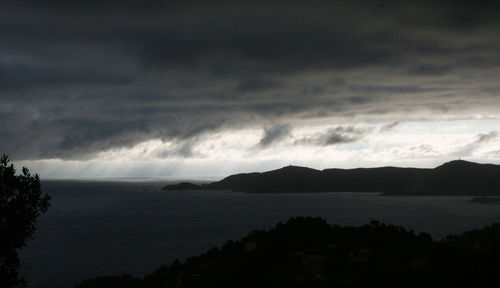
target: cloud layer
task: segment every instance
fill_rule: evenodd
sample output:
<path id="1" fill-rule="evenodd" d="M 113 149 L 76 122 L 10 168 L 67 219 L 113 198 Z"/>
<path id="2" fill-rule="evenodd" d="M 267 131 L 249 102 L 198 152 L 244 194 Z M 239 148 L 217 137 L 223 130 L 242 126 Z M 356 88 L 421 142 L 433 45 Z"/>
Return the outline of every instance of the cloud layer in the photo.
<path id="1" fill-rule="evenodd" d="M 381 128 L 381 132 L 390 130 L 406 119 L 429 121 L 436 118 L 499 117 L 500 40 L 497 36 L 500 10 L 496 1 L 422 1 L 415 3 L 396 1 L 317 1 L 151 1 L 139 4 L 135 1 L 62 1 L 3 1 L 0 10 L 0 134 L 0 151 L 10 154 L 13 159 L 94 159 L 103 151 L 128 148 L 153 139 L 179 144 L 158 153 L 159 158 L 179 157 L 190 158 L 201 156 L 193 147 L 211 135 L 243 129 L 262 129 L 263 135 L 257 147 L 267 148 L 286 138 L 294 128 L 310 122 L 332 123 L 333 130 L 300 141 L 322 146 L 352 143 L 364 138 L 365 132 L 354 129 L 359 122 L 392 123 Z"/>
<path id="2" fill-rule="evenodd" d="M 291 126 L 289 125 L 274 125 L 276 126 L 269 127 L 264 129 L 264 134 L 260 141 L 259 140 L 258 146 L 265 148 L 273 144 L 274 143 L 278 142 L 291 135 Z"/>

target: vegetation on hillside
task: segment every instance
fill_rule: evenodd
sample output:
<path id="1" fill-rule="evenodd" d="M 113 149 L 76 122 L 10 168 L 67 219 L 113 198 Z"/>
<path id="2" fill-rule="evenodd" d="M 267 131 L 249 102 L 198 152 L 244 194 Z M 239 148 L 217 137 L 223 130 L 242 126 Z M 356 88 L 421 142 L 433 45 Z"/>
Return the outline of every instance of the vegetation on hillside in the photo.
<path id="1" fill-rule="evenodd" d="M 274 228 L 268 231 L 254 231 L 238 241 L 229 241 L 220 248 L 214 248 L 199 256 L 186 259 L 182 262 L 178 261 L 163 267 L 142 278 L 135 278 L 130 275 L 100 277 L 82 282 L 77 288 L 100 288 L 111 287 L 132 288 L 167 287 L 467 287 L 500 287 L 500 278 L 497 270 L 500 257 L 500 224 L 435 241 L 428 234 L 422 233 L 418 235 L 401 227 L 380 223 L 375 221 L 360 227 L 350 227 L 330 226 L 325 220 L 318 218 L 292 218 L 286 224 L 280 223 Z"/>

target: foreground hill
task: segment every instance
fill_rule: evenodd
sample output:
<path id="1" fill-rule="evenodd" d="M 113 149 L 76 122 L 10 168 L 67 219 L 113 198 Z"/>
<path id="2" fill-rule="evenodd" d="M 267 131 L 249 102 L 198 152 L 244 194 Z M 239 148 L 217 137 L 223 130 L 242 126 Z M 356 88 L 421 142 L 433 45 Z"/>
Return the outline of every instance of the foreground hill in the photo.
<path id="1" fill-rule="evenodd" d="M 214 248 L 199 256 L 190 258 L 182 262 L 176 261 L 170 265 L 161 267 L 157 271 L 142 278 L 135 278 L 130 275 L 99 277 L 82 283 L 75 288 L 104 288 L 111 287 L 134 288 L 173 287 L 351 287 L 500 287 L 500 274 L 498 274 L 498 262 L 500 258 L 500 224 L 454 236 L 450 236 L 441 241 L 435 241 L 427 234 L 416 234 L 401 227 L 383 224 L 376 221 L 362 227 L 344 227 L 328 225 L 325 220 L 318 218 L 293 218 L 284 224 L 280 223 L 274 229 L 267 231 L 255 231 L 238 241 L 229 241 L 219 249 Z"/>
<path id="2" fill-rule="evenodd" d="M 333 169 L 317 170 L 305 167 L 289 166 L 276 170 L 260 173 L 252 173 L 231 175 L 217 182 L 199 185 L 184 182 L 174 185 L 167 185 L 162 189 L 169 190 L 231 190 L 237 192 L 264 193 L 319 192 L 379 192 L 389 194 L 422 195 L 500 195 L 500 165 L 486 164 L 481 164 L 460 160 L 456 160 L 444 164 L 433 169 L 404 168 L 392 167 L 346 169 Z"/>

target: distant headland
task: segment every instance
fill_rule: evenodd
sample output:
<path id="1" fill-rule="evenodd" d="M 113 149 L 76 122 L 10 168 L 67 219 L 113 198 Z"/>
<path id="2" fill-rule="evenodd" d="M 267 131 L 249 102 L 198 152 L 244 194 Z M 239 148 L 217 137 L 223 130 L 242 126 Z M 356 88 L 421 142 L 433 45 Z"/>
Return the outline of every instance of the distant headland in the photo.
<path id="1" fill-rule="evenodd" d="M 385 167 L 373 168 L 339 169 L 330 169 L 318 170 L 305 167 L 287 166 L 279 169 L 261 173 L 247 173 L 231 175 L 219 181 L 206 184 L 195 184 L 184 182 L 163 187 L 163 190 L 230 190 L 236 192 L 259 193 L 304 193 L 327 192 L 377 192 L 392 195 L 464 195 L 485 196 L 500 195 L 500 165 L 488 164 L 482 164 L 461 160 L 454 160 L 432 169 L 416 168 Z"/>

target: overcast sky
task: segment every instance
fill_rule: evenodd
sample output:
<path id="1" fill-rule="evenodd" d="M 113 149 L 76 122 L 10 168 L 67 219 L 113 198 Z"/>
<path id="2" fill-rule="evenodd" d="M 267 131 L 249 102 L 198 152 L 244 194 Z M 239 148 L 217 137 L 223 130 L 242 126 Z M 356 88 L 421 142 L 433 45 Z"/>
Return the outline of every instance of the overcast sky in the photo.
<path id="1" fill-rule="evenodd" d="M 500 81 L 500 7 L 497 1 L 335 1 L 66 1 L 17 1 L 0 1 L 0 152 L 8 154 L 17 164 L 29 166 L 43 177 L 161 176 L 183 177 L 222 176 L 236 172 L 269 170 L 290 164 L 317 168 L 338 167 L 407 166 L 432 167 L 457 158 L 481 162 L 500 163 Z"/>

